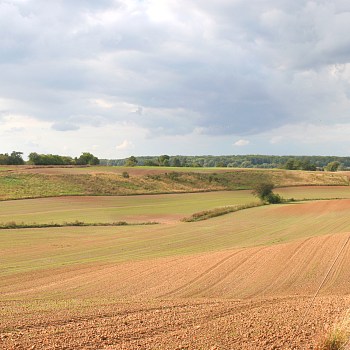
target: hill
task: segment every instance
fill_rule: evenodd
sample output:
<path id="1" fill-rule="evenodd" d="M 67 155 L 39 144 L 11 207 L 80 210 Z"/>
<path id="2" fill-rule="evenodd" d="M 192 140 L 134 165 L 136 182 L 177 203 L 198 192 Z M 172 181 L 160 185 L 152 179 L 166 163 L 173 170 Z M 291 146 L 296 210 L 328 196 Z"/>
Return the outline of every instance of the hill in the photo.
<path id="1" fill-rule="evenodd" d="M 185 168 L 134 167 L 130 168 L 115 167 L 5 167 L 0 170 L 0 200 L 59 196 L 68 195 L 123 195 L 211 191 L 251 189 L 255 183 L 262 181 L 271 181 L 278 187 L 314 185 L 331 185 L 336 186 L 349 185 L 349 179 L 346 173 L 314 172 L 278 170 L 252 169 L 211 169 L 195 168 L 191 169 Z"/>

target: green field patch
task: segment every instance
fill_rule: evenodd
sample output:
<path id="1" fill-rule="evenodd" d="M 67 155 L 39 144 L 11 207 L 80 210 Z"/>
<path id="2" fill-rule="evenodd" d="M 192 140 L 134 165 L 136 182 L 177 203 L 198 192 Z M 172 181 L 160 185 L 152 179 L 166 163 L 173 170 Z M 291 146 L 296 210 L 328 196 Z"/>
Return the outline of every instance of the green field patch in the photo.
<path id="1" fill-rule="evenodd" d="M 164 224 L 149 226 L 91 227 L 71 227 L 39 229 L 0 230 L 0 258 L 1 274 L 5 275 L 39 269 L 49 269 L 69 265 L 102 262 L 117 262 L 148 259 L 169 256 L 183 255 L 241 247 L 247 247 L 269 245 L 292 241 L 301 238 L 350 231 L 349 200 L 326 201 L 264 206 L 240 211 L 205 221 L 188 223 Z"/>
<path id="2" fill-rule="evenodd" d="M 0 202 L 0 223 L 5 223 L 10 221 L 39 224 L 52 222 L 59 223 L 77 220 L 87 222 L 111 222 L 124 220 L 129 222 L 150 221 L 176 221 L 197 211 L 214 209 L 219 206 L 240 205 L 247 204 L 251 202 L 258 202 L 256 198 L 248 191 L 239 191 L 227 192 L 216 192 L 194 193 L 158 195 L 125 196 L 65 197 L 32 199 Z"/>

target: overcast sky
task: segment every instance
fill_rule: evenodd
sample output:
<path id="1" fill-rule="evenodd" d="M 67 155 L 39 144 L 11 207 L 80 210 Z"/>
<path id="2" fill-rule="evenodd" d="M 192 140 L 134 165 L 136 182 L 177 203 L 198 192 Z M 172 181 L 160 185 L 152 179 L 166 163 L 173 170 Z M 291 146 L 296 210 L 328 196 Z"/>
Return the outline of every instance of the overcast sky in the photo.
<path id="1" fill-rule="evenodd" d="M 0 153 L 15 151 L 77 155 L 87 150 L 102 158 L 120 158 L 132 155 L 146 155 L 261 154 L 350 155 L 350 2 L 346 0 L 322 1 L 285 0 L 0 0 Z"/>

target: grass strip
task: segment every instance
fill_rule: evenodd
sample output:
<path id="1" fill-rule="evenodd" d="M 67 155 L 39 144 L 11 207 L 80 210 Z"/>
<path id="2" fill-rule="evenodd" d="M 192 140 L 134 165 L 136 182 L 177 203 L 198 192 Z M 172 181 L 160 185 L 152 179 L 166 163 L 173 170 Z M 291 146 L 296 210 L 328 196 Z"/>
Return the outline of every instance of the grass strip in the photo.
<path id="1" fill-rule="evenodd" d="M 0 223 L 0 229 L 16 229 L 37 228 L 41 228 L 64 227 L 72 227 L 76 226 L 80 227 L 89 226 L 128 226 L 133 225 L 131 226 L 148 225 L 155 225 L 159 222 L 150 222 L 132 223 L 128 223 L 124 221 L 113 222 L 107 223 L 89 223 L 76 220 L 72 222 L 54 223 L 45 223 L 41 224 L 33 223 L 29 224 L 25 223 L 17 223 L 12 221 L 5 223 Z"/>
<path id="2" fill-rule="evenodd" d="M 267 203 L 262 202 L 258 203 L 249 203 L 244 205 L 228 206 L 221 207 L 203 211 L 195 213 L 188 217 L 182 219 L 181 221 L 186 222 L 195 222 L 205 220 L 230 213 L 235 212 L 242 210 L 261 206 L 266 205 L 270 205 Z M 289 199 L 283 199 L 281 203 L 283 204 L 300 202 L 309 201 L 344 199 L 345 198 L 328 198 L 306 199 L 308 198 L 301 199 L 297 199 L 291 198 Z"/>
<path id="3" fill-rule="evenodd" d="M 195 222 L 205 220 L 216 217 L 224 215 L 229 213 L 236 212 L 241 210 L 262 206 L 267 204 L 260 202 L 262 203 L 251 203 L 243 205 L 230 206 L 226 206 L 203 211 L 195 213 L 188 217 L 182 219 L 181 221 L 186 222 Z"/>

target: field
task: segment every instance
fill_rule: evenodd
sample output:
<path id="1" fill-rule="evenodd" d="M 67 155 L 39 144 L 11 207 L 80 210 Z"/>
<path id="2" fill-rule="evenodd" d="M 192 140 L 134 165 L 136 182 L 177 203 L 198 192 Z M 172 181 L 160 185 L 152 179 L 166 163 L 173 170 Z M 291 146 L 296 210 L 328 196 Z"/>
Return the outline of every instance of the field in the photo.
<path id="1" fill-rule="evenodd" d="M 255 207 L 198 222 L 181 222 L 183 218 L 199 211 L 258 202 L 250 190 L 123 196 L 67 196 L 0 201 L 0 222 L 44 223 L 82 221 L 89 223 L 127 221 L 131 225 L 114 227 L 103 226 L 12 229 L 0 229 L 0 349 L 258 349 L 314 349 L 335 322 L 343 319 L 350 305 L 350 245 L 346 243 L 350 234 L 350 186 L 334 186 L 334 177 L 325 177 L 333 186 L 298 186 L 278 188 L 275 192 L 295 200 L 284 204 Z M 36 176 L 24 169 L 12 170 L 25 176 Z M 157 221 L 157 225 L 133 225 Z M 316 300 L 311 299 L 321 285 Z M 296 182 L 309 176 L 301 174 Z M 320 285 L 329 270 L 325 283 Z"/>
<path id="2" fill-rule="evenodd" d="M 271 181 L 278 187 L 316 185 L 349 186 L 349 178 L 346 173 L 310 172 L 279 170 L 245 169 L 213 168 L 209 169 L 193 168 L 167 168 L 157 167 L 153 168 L 95 167 L 72 168 L 40 167 L 25 167 L 8 167 L 0 173 L 0 200 L 46 197 L 68 196 L 77 195 L 83 196 L 90 195 L 122 195 L 179 193 L 251 189 L 255 183 L 263 181 Z M 122 173 L 127 173 L 129 177 L 124 177 Z"/>

